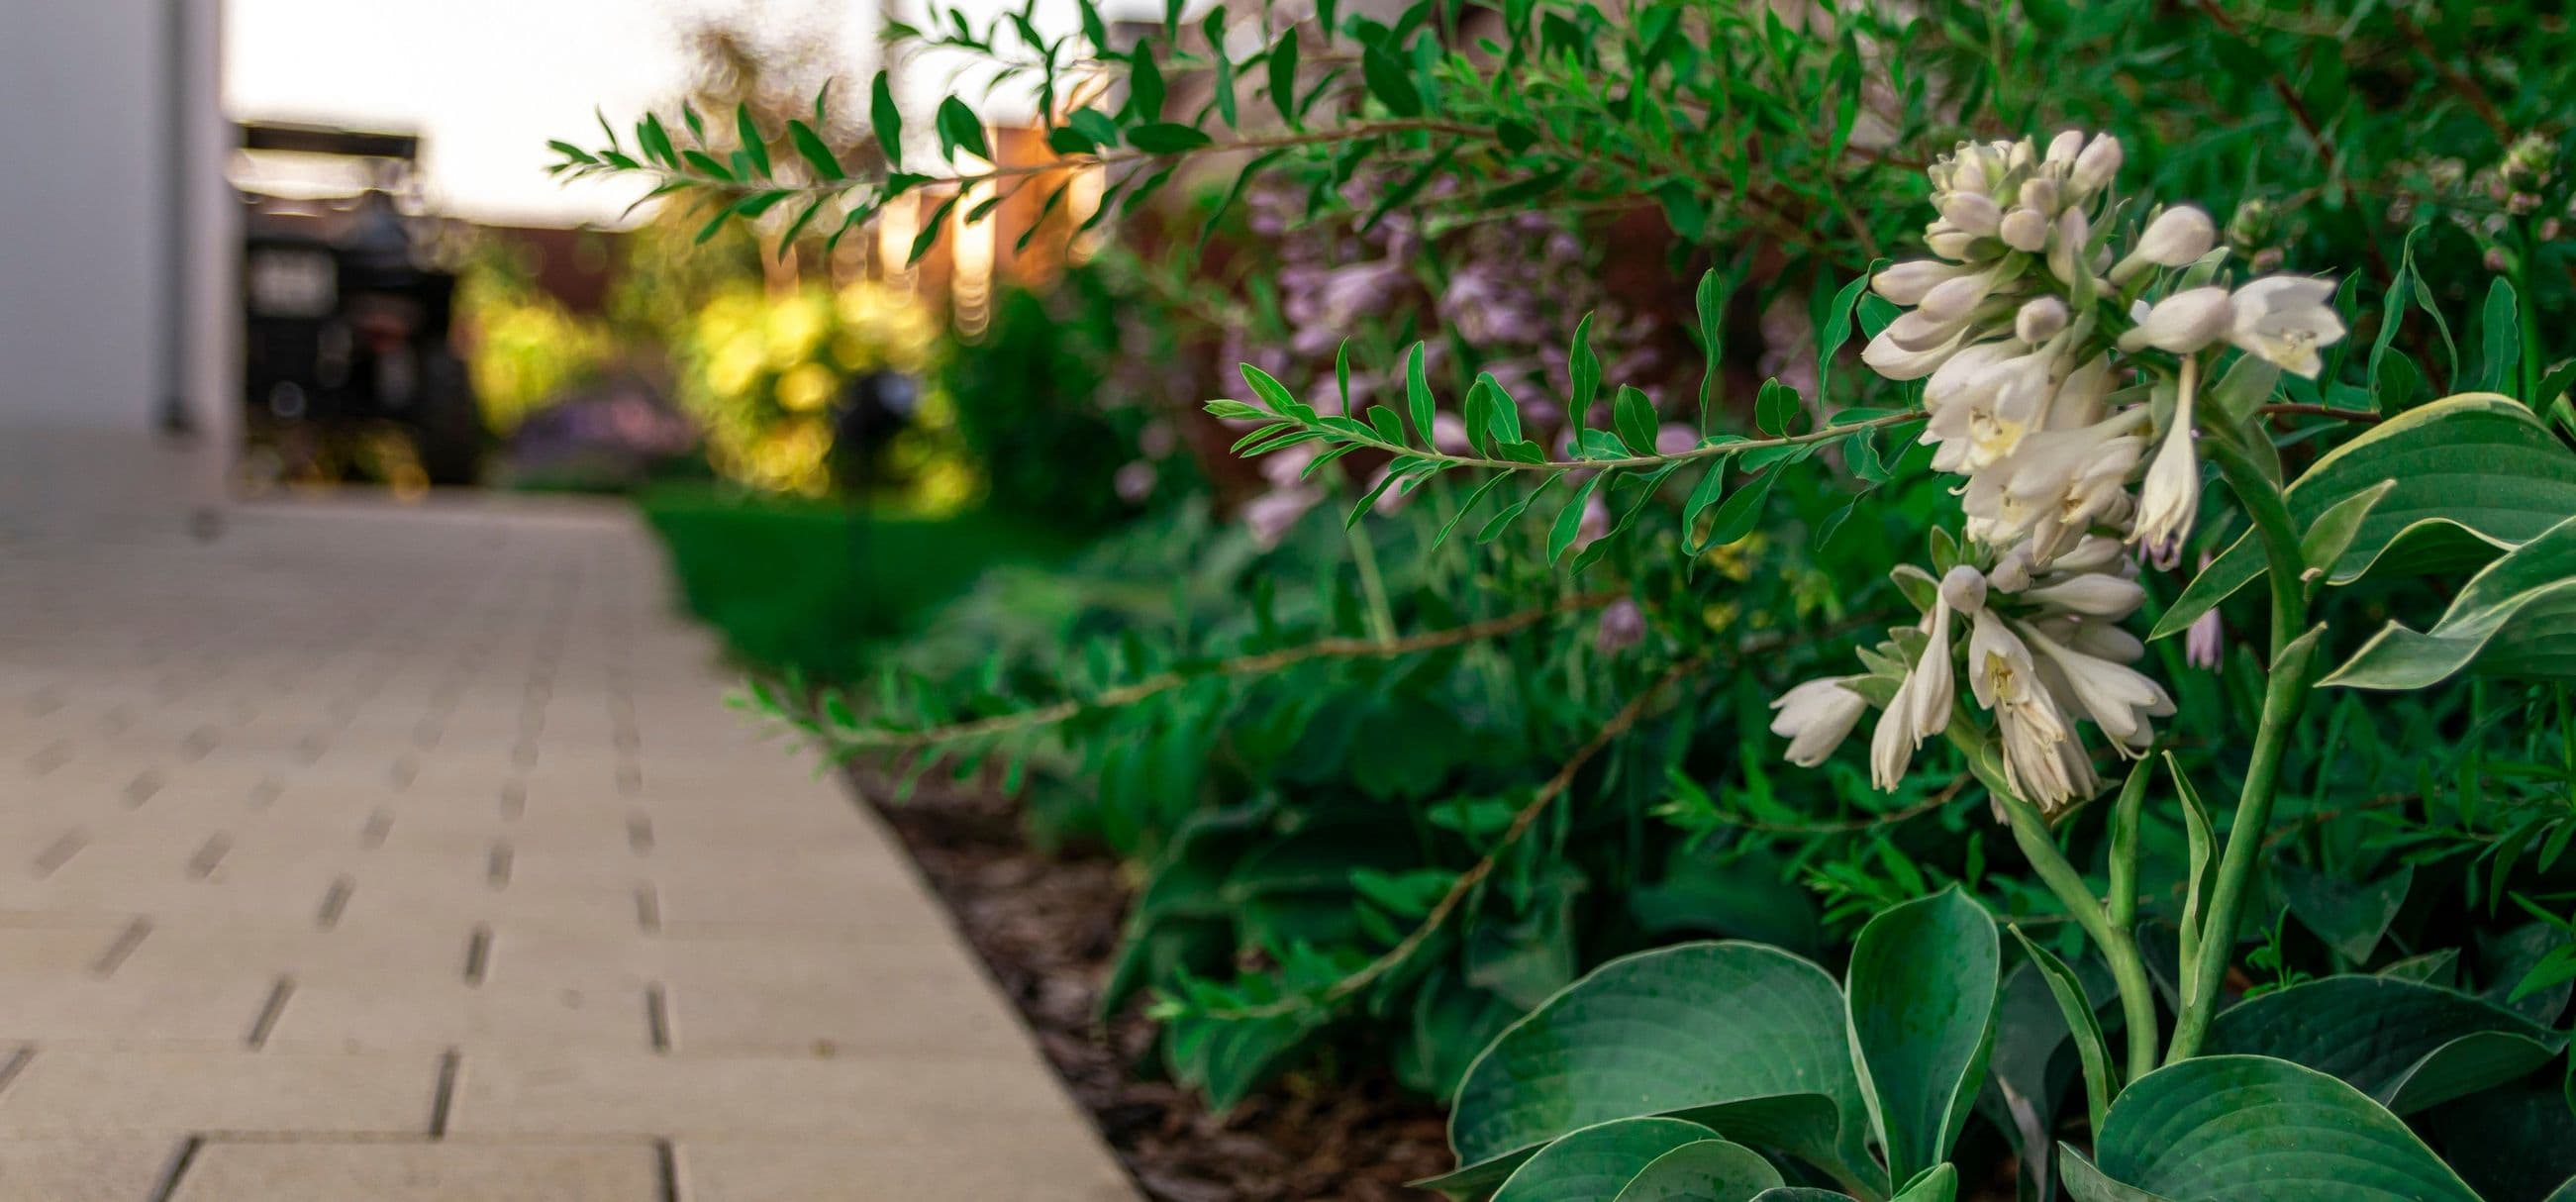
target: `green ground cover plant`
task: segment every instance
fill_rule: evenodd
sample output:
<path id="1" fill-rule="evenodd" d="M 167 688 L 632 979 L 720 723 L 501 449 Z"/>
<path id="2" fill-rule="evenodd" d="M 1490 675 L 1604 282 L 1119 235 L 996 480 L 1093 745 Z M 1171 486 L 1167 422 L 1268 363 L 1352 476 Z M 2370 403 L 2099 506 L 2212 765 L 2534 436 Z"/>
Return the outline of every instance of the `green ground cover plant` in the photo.
<path id="1" fill-rule="evenodd" d="M 2576 1176 L 2567 1053 L 2576 749 L 2566 678 L 2576 670 L 2570 136 L 2566 17 L 2521 6 L 1571 4 L 1517 1 L 1362 13 L 1210 10 L 1123 32 L 1088 4 L 1077 29 L 940 16 L 900 40 L 986 56 L 1042 97 L 1052 147 L 1104 174 L 1097 226 L 1148 225 L 1184 267 L 1135 266 L 1126 303 L 1167 330 L 1204 322 L 1231 375 L 1181 382 L 1260 477 L 1234 485 L 1241 526 L 1170 514 L 1064 577 L 1044 637 L 893 663 L 868 687 L 755 696 L 831 754 L 993 776 L 1057 831 L 1108 841 L 1142 876 L 1118 989 L 1164 1022 L 1164 1068 L 1224 1103 L 1283 1073 L 1375 1062 L 1450 1103 L 1459 1170 L 1433 1187 L 1492 1198 L 2556 1198 Z M 686 117 L 559 148 L 567 174 L 635 174 L 726 222 L 861 229 L 894 198 L 976 218 L 1045 173 L 985 164 L 982 126 L 953 98 L 932 117 L 942 163 L 912 162 L 890 101 L 856 151 L 797 137 L 798 162 L 727 158 L 725 131 Z M 1110 586 L 1169 568 L 1159 608 Z M 1003 620 L 970 602 L 957 631 Z"/>

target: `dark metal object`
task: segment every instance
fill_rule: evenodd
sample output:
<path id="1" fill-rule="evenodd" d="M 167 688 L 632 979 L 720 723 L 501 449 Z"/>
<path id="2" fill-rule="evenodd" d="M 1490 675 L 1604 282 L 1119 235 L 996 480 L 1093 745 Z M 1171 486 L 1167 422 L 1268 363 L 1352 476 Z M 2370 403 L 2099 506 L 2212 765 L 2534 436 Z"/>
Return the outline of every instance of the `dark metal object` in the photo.
<path id="1" fill-rule="evenodd" d="M 429 263 L 418 226 L 384 185 L 341 200 L 313 201 L 249 193 L 243 268 L 246 325 L 245 384 L 250 429 L 297 459 L 327 463 L 322 447 L 368 429 L 390 428 L 407 437 L 432 484 L 471 484 L 477 477 L 485 433 L 463 363 L 449 342 L 457 277 Z M 274 124 L 242 125 L 242 146 L 249 149 L 369 159 L 377 183 L 399 188 L 407 184 L 420 141 L 414 135 Z"/>

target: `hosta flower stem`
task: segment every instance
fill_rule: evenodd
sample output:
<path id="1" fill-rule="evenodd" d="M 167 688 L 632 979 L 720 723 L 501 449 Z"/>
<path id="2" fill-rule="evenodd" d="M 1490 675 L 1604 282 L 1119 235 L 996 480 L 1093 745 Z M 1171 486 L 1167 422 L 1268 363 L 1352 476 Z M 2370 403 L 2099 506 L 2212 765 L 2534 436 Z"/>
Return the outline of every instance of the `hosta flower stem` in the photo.
<path id="1" fill-rule="evenodd" d="M 2310 686 L 2317 631 L 2306 631 L 2307 599 L 2298 534 L 2280 491 L 2227 436 L 2209 439 L 2213 457 L 2250 516 L 2266 553 L 2272 602 L 2271 656 L 2263 706 L 2237 807 L 2215 877 L 2205 924 L 2198 936 L 2196 970 L 2186 975 L 2192 990 L 2183 1000 L 2167 1062 L 2195 1056 L 2214 1015 L 2224 976 L 2232 958 L 2245 895 L 2269 827 L 2282 755 Z"/>
<path id="2" fill-rule="evenodd" d="M 1966 752 L 1971 767 L 2003 811 L 2016 842 L 2043 883 L 2066 906 L 2069 915 L 2101 951 L 2112 973 L 2121 1004 L 2128 1045 L 2126 1080 L 2136 1080 L 2158 1064 L 2160 1028 L 2152 984 L 2130 931 L 2111 922 L 2110 914 L 2080 873 L 2058 848 L 2047 821 L 2035 805 L 2015 794 L 1979 753 L 1978 737 L 1966 723 L 1953 723 L 1950 737 Z"/>

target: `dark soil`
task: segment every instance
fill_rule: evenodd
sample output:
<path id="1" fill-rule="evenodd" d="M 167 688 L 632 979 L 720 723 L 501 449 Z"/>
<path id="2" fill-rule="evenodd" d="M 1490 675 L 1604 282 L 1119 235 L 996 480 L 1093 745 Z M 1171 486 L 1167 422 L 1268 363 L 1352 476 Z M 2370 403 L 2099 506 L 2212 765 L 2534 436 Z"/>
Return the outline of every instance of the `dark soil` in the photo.
<path id="1" fill-rule="evenodd" d="M 974 792 L 935 792 L 926 788 L 904 803 L 876 807 L 904 842 L 996 979 L 1033 1030 L 1049 1059 L 1148 1197 L 1160 1202 L 1297 1202 L 1342 1198 L 1358 1202 L 1429 1202 L 1437 1197 L 1402 1185 L 1451 1168 L 1439 1109 L 1402 1093 L 1386 1078 L 1282 1083 L 1220 1117 L 1189 1092 L 1151 1075 L 1154 1065 L 1152 1025 L 1132 1012 L 1098 1023 L 1095 1003 L 1116 951 L 1119 926 L 1132 892 L 1114 861 L 1098 854 L 1045 854 L 1030 845 L 1008 800 Z M 880 797 L 883 791 L 864 781 L 861 796 Z"/>

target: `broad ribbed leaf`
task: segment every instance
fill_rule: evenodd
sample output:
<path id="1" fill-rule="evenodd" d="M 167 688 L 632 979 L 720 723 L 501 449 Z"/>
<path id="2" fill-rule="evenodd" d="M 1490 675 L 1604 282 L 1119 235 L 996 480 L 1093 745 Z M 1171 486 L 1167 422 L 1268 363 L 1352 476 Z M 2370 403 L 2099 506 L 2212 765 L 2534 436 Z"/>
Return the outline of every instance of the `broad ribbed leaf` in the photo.
<path id="1" fill-rule="evenodd" d="M 1864 926 L 1855 944 L 1847 976 L 1850 1037 L 1866 1103 L 1886 1154 L 1891 1178 L 1905 1180 L 1945 1160 L 1984 1078 L 2000 976 L 1999 939 L 1991 916 L 1977 903 L 1953 888 L 1887 910 Z"/>
<path id="2" fill-rule="evenodd" d="M 1753 1202 L 1855 1202 L 1849 1195 L 1833 1190 L 1810 1187 L 1783 1186 L 1766 1190 L 1754 1197 Z"/>
<path id="3" fill-rule="evenodd" d="M 2275 1057 L 2334 1075 L 2402 1115 L 2515 1079 L 2558 1053 L 2567 1039 L 2489 1001 L 2430 984 L 2393 977 L 2345 975 L 2309 982 L 2250 1000 L 2220 1014 L 2210 1027 L 2209 1050 Z"/>
<path id="4" fill-rule="evenodd" d="M 1867 1119 L 1848 1051 L 1840 990 L 1820 967 L 1776 949 L 1739 941 L 1678 945 L 1614 960 L 1564 990 L 1503 1033 L 1470 1068 L 1454 1104 L 1450 1132 L 1462 1169 L 1428 1184 L 1463 1196 L 1483 1191 L 1546 1142 L 1583 1127 L 1624 1117 L 1673 1114 L 1706 1123 L 1733 1140 L 1789 1151 L 1844 1180 L 1881 1192 L 1885 1178 L 1866 1152 Z"/>
<path id="5" fill-rule="evenodd" d="M 2274 878 L 2280 886 L 2292 914 L 2348 961 L 2362 963 L 2372 956 L 2411 889 L 2414 869 L 2410 864 L 2376 882 L 2358 884 L 2284 860 L 2273 864 Z"/>
<path id="6" fill-rule="evenodd" d="M 1783 1184 L 1779 1171 L 1754 1150 L 1723 1140 L 1706 1139 L 1676 1148 L 1653 1161 L 1618 1191 L 1615 1202 L 1750 1202 L 1757 1194 Z"/>
<path id="7" fill-rule="evenodd" d="M 2321 458 L 2287 489 L 2288 506 L 2302 531 L 2345 499 L 2394 480 L 2395 485 L 2365 518 L 2325 579 L 2345 584 L 2374 569 L 2410 572 L 2453 568 L 2529 542 L 2576 511 L 2576 453 L 2569 452 L 2527 407 L 2495 393 L 2465 393 L 2398 414 Z M 2263 551 L 2248 533 L 2199 574 L 2160 619 L 2151 638 L 2179 633 L 2205 612 L 2265 573 Z"/>
<path id="8" fill-rule="evenodd" d="M 2112 1106 L 2089 1165 L 2069 1148 L 2060 1163 L 2070 1192 L 2081 1202 L 2143 1202 L 2155 1198 L 2193 1202 L 2480 1202 L 2476 1194 L 2394 1115 L 2353 1087 L 2326 1074 L 2266 1056 L 2202 1056 L 2169 1065 L 2131 1084 Z"/>
<path id="9" fill-rule="evenodd" d="M 1631 1179 L 1670 1151 L 1695 1143 L 1715 1141 L 1715 1133 L 1701 1124 L 1669 1118 L 1638 1118 L 1617 1120 L 1574 1131 L 1546 1146 L 1517 1168 L 1494 1195 L 1491 1202 L 1611 1202 Z"/>
<path id="10" fill-rule="evenodd" d="M 2341 667 L 2318 682 L 2323 686 L 2396 690 L 2425 688 L 2462 671 L 2523 679 L 2576 679 L 2576 517 L 2572 517 L 2493 562 L 2472 577 L 2436 624 L 2420 633 L 2392 620 Z"/>

